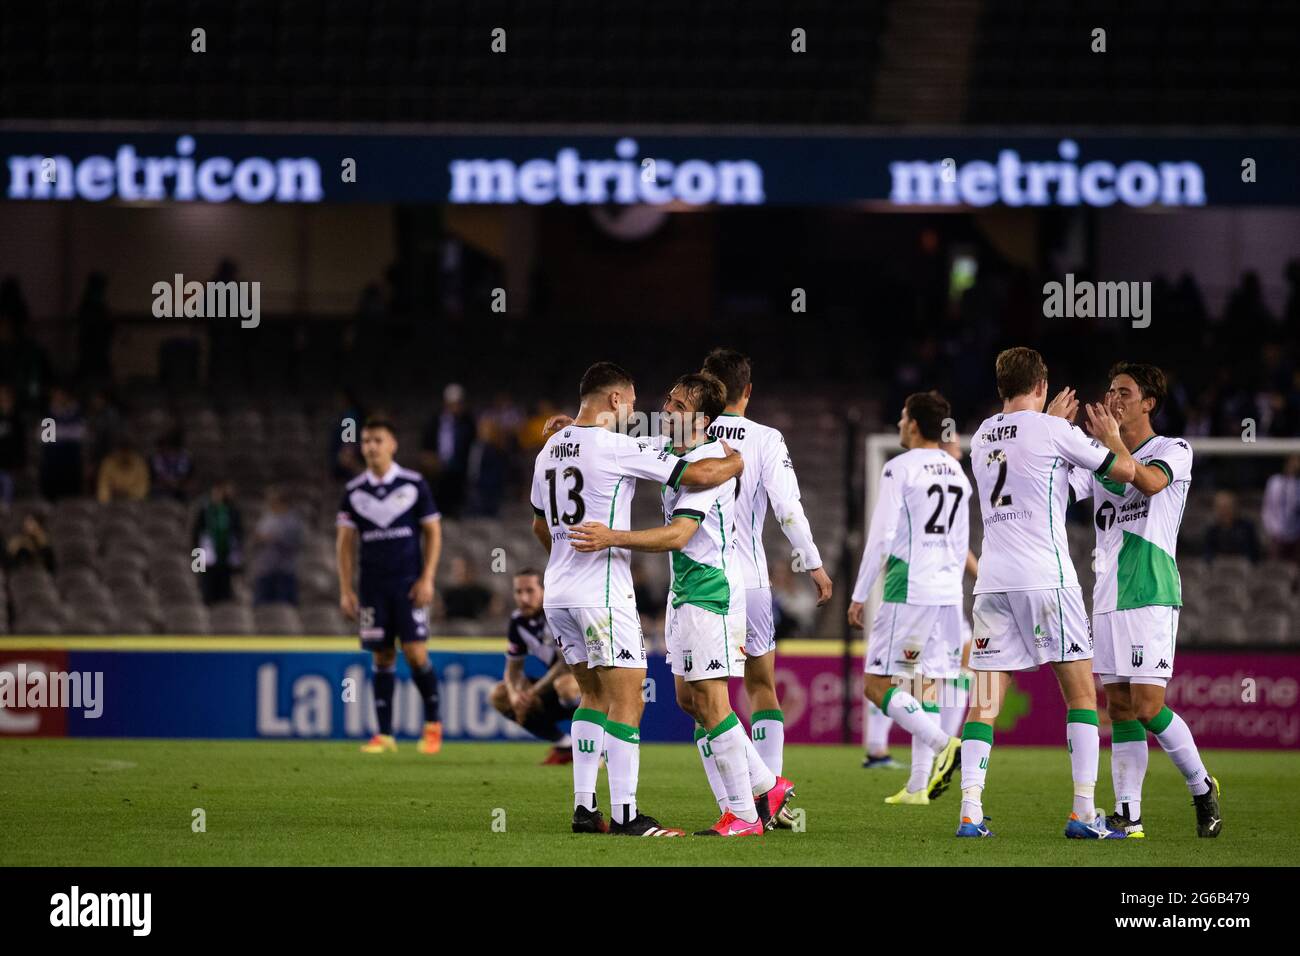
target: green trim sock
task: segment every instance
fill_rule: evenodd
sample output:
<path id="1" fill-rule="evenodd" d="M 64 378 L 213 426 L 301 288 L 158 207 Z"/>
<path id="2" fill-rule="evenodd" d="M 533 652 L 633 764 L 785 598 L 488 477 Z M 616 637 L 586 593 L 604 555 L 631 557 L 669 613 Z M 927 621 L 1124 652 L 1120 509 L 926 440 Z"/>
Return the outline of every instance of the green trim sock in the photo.
<path id="1" fill-rule="evenodd" d="M 936 719 L 925 712 L 919 702 L 911 695 L 897 686 L 891 686 L 882 699 L 882 710 L 909 733 L 914 737 L 920 737 L 928 747 L 937 752 L 947 746 L 949 738 Z"/>
<path id="2" fill-rule="evenodd" d="M 1190 729 L 1182 718 L 1166 706 L 1151 720 L 1145 723 L 1146 728 L 1154 734 L 1157 740 L 1183 776 L 1189 790 L 1194 796 L 1204 794 L 1210 787 L 1208 772 L 1203 764 Z"/>
<path id="3" fill-rule="evenodd" d="M 606 726 L 607 772 L 611 803 L 611 812 L 616 823 L 625 824 L 637 816 L 636 794 L 639 772 L 639 729 L 635 727 L 608 719 Z"/>
<path id="4" fill-rule="evenodd" d="M 607 718 L 605 714 L 588 708 L 578 708 L 573 714 L 570 734 L 573 759 L 574 801 L 575 810 L 579 805 L 593 811 L 597 808 L 596 795 L 601 755 L 605 748 L 605 729 Z"/>
<path id="5" fill-rule="evenodd" d="M 725 812 L 727 805 L 727 794 L 725 785 L 718 769 L 712 746 L 703 727 L 697 725 L 694 734 L 695 745 L 702 762 L 708 783 L 718 805 L 720 813 Z"/>
<path id="6" fill-rule="evenodd" d="M 751 735 L 753 746 L 771 773 L 776 776 L 781 775 L 783 764 L 784 730 L 784 719 L 782 710 L 767 709 L 754 712 L 751 716 Z"/>
<path id="7" fill-rule="evenodd" d="M 1111 766 L 1113 786 L 1115 797 L 1115 812 L 1123 815 L 1133 822 L 1138 822 L 1141 818 L 1142 789 L 1149 759 L 1146 730 L 1138 720 L 1112 722 Z"/>
<path id="8" fill-rule="evenodd" d="M 1095 815 L 1095 789 L 1099 760 L 1099 741 L 1098 718 L 1095 710 L 1083 709 L 1069 709 L 1066 718 L 1066 732 L 1073 784 L 1073 812 L 1083 823 L 1091 823 Z"/>
<path id="9" fill-rule="evenodd" d="M 750 784 L 749 763 L 744 749 L 748 743 L 747 736 L 736 715 L 732 712 L 708 733 L 706 739 L 712 748 L 719 773 L 725 788 L 727 809 L 739 819 L 748 823 L 756 822 L 758 817 Z"/>
<path id="10" fill-rule="evenodd" d="M 994 735 L 992 726 L 969 720 L 963 730 L 961 749 L 962 758 L 961 771 L 962 800 L 959 818 L 979 824 L 983 819 L 982 804 L 982 794 L 985 784 Z"/>

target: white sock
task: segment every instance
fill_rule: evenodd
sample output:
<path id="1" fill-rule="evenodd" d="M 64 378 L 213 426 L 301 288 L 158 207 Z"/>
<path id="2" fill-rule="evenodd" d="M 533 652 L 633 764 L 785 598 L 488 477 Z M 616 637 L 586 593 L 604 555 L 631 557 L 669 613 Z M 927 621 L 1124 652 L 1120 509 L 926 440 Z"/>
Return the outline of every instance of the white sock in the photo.
<path id="1" fill-rule="evenodd" d="M 873 703 L 868 700 L 867 705 L 867 720 L 866 739 L 867 753 L 871 756 L 888 755 L 888 736 L 894 722 L 887 716 Z"/>
<path id="2" fill-rule="evenodd" d="M 606 742 L 608 758 L 608 779 L 613 820 L 618 823 L 626 823 L 637 817 L 636 794 L 639 771 L 639 729 L 610 720 L 606 725 Z"/>
<path id="3" fill-rule="evenodd" d="M 963 677 L 946 683 L 941 689 L 940 726 L 949 737 L 960 735 L 966 717 L 969 693 L 967 687 L 968 678 Z"/>
<path id="4" fill-rule="evenodd" d="M 993 740 L 993 727 L 978 722 L 966 722 L 961 747 L 962 760 L 961 767 L 961 784 L 962 790 L 961 817 L 975 823 L 983 821 L 982 794 L 985 784 Z"/>
<path id="5" fill-rule="evenodd" d="M 763 710 L 751 715 L 751 734 L 753 745 L 764 762 L 774 775 L 778 776 L 782 773 L 783 761 L 784 727 L 782 710 Z"/>
<path id="6" fill-rule="evenodd" d="M 605 730 L 606 714 L 580 707 L 574 714 L 571 725 L 575 810 L 579 805 L 591 810 L 597 809 L 596 794 L 600 760 L 605 744 Z"/>
<path id="7" fill-rule="evenodd" d="M 736 715 L 732 713 L 709 732 L 707 738 L 713 751 L 717 766 L 725 787 L 727 808 L 740 820 L 750 823 L 756 822 L 758 817 L 750 784 L 748 760 L 745 751 L 747 737 Z"/>
<path id="8" fill-rule="evenodd" d="M 720 812 L 724 812 L 727 808 L 727 797 L 726 788 L 718 769 L 712 748 L 707 738 L 707 732 L 701 727 L 697 726 L 695 733 L 695 744 L 701 758 L 709 785 L 714 795 Z"/>
<path id="9" fill-rule="evenodd" d="M 1067 712 L 1067 740 L 1074 786 L 1073 812 L 1081 822 L 1091 823 L 1095 814 L 1095 786 L 1099 761 L 1099 743 L 1096 710 L 1072 709 Z"/>
<path id="10" fill-rule="evenodd" d="M 935 751 L 926 744 L 918 737 L 912 737 L 911 770 L 907 786 L 908 792 L 914 793 L 927 789 L 935 755 Z"/>
<path id="11" fill-rule="evenodd" d="M 898 687 L 891 687 L 884 697 L 884 711 L 909 733 L 916 737 L 920 737 L 933 751 L 938 751 L 947 745 L 949 737 L 944 732 L 935 718 L 924 711 L 921 704 L 907 692 Z"/>
<path id="12" fill-rule="evenodd" d="M 1137 721 L 1115 721 L 1112 726 L 1111 767 L 1115 801 L 1115 812 L 1123 815 L 1133 822 L 1140 821 L 1143 782 L 1148 766 L 1149 754 L 1145 728 Z"/>
<path id="13" fill-rule="evenodd" d="M 745 753 L 752 795 L 757 796 L 766 793 L 776 785 L 776 776 L 764 759 L 749 735 L 743 735 L 745 742 Z"/>
<path id="14" fill-rule="evenodd" d="M 1208 772 L 1201 759 L 1190 729 L 1182 718 L 1165 706 L 1145 727 L 1155 735 L 1157 740 L 1182 774 L 1190 792 L 1194 795 L 1204 794 L 1210 788 Z"/>

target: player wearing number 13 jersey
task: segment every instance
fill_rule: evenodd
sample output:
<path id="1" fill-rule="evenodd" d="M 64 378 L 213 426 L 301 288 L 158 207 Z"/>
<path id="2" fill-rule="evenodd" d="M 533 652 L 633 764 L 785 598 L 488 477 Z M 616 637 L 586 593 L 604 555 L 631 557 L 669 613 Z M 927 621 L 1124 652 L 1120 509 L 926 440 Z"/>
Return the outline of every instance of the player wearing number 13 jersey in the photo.
<path id="1" fill-rule="evenodd" d="M 676 488 L 683 486 L 712 487 L 735 478 L 744 466 L 737 454 L 688 463 L 656 443 L 627 436 L 619 430 L 635 412 L 635 390 L 629 373 L 607 361 L 592 366 L 582 378 L 578 417 L 547 439 L 536 460 L 532 485 L 533 533 L 548 552 L 544 604 L 547 620 L 583 693 L 572 723 L 575 805 L 573 828 L 576 832 L 605 832 L 606 825 L 596 806 L 595 792 L 601 753 L 606 750 L 613 818 L 609 831 L 636 836 L 681 835 L 682 831 L 663 828 L 653 818 L 637 812 L 636 795 L 645 653 L 630 571 L 630 551 L 619 547 L 585 554 L 572 548 L 570 529 L 589 521 L 616 529 L 628 530 L 636 479 L 644 479 Z"/>
<path id="2" fill-rule="evenodd" d="M 1071 466 L 1121 483 L 1133 480 L 1136 464 L 1121 440 L 1117 421 L 1100 405 L 1086 408 L 1093 441 L 1070 422 L 1078 405 L 1068 388 L 1053 401 L 1051 414 L 1043 414 L 1047 396 L 1047 368 L 1037 351 L 1021 347 L 1003 351 L 996 360 L 996 379 L 1004 410 L 983 422 L 972 436 L 971 460 L 985 532 L 975 589 L 972 670 L 992 672 L 991 695 L 976 695 L 963 732 L 961 759 L 963 798 L 958 836 L 988 836 L 983 820 L 982 796 L 993 739 L 993 727 L 1005 685 L 1004 672 L 1035 669 L 1044 662 L 1053 666 L 1067 706 L 1066 731 L 1074 788 L 1073 809 L 1064 834 L 1085 839 L 1123 837 L 1123 832 L 1109 831 L 1093 800 L 1098 757 L 1098 728 L 1091 666 L 1092 644 L 1077 577 L 1067 548 L 1064 524 Z"/>

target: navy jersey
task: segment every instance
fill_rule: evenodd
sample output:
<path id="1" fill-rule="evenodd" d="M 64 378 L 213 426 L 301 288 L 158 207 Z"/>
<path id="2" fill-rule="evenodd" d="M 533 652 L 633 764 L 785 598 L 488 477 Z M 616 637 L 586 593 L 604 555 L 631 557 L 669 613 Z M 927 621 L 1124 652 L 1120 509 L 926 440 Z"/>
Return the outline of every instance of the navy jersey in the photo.
<path id="1" fill-rule="evenodd" d="M 554 662 L 557 654 L 556 640 L 547 626 L 544 610 L 529 618 L 516 608 L 512 613 L 508 628 L 506 657 L 512 659 L 521 659 L 530 656 L 536 657 L 541 663 L 549 668 Z"/>
<path id="2" fill-rule="evenodd" d="M 360 568 L 362 584 L 391 580 L 412 581 L 420 576 L 423 566 L 420 531 L 423 524 L 440 517 L 428 485 L 419 473 L 393 464 L 381 479 L 368 470 L 348 483 L 342 497 L 337 518 L 337 525 L 357 528 L 360 540 Z"/>

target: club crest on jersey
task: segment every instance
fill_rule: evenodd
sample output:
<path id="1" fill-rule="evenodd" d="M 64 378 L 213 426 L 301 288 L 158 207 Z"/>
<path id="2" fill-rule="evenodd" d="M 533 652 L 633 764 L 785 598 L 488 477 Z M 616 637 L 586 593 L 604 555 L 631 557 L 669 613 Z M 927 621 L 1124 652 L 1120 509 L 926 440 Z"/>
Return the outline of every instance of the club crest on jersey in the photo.
<path id="1" fill-rule="evenodd" d="M 418 497 L 417 487 L 413 484 L 403 484 L 380 498 L 362 488 L 354 489 L 349 496 L 349 502 L 359 515 L 380 528 L 387 528 L 399 517 L 415 505 Z"/>

